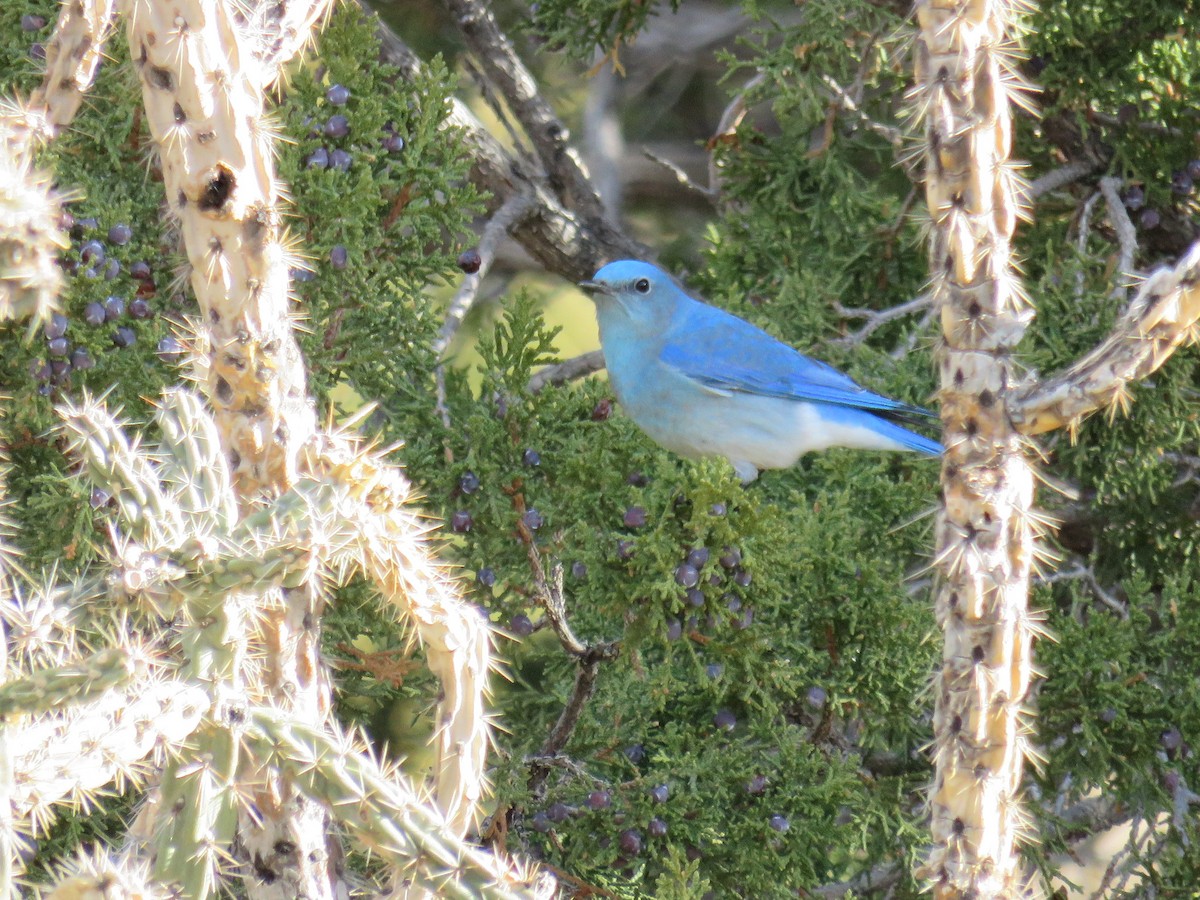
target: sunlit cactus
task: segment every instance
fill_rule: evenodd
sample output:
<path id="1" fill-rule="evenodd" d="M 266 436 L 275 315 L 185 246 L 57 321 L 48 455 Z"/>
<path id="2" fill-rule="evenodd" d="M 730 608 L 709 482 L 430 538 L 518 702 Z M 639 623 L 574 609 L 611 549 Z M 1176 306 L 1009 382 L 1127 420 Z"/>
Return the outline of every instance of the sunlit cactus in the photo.
<path id="1" fill-rule="evenodd" d="M 147 634 L 141 645 L 109 633 L 110 648 L 85 659 L 36 670 L 0 688 L 0 706 L 10 713 L 38 713 L 15 734 L 13 805 L 30 829 L 45 829 L 56 806 L 84 807 L 105 785 L 137 782 L 161 765 L 160 787 L 130 843 L 149 861 L 154 880 L 195 898 L 213 895 L 228 875 L 239 813 L 248 815 L 280 771 L 392 865 L 398 882 L 448 896 L 495 897 L 534 896 L 548 888 L 533 875 L 462 843 L 461 835 L 474 815 L 483 784 L 465 777 L 487 748 L 482 683 L 490 668 L 487 625 L 474 613 L 456 609 L 448 582 L 423 553 L 403 505 L 408 499 L 404 484 L 376 456 L 338 435 L 329 436 L 324 475 L 306 477 L 272 503 L 239 520 L 233 513 L 231 484 L 212 419 L 194 393 L 176 389 L 165 396 L 157 414 L 163 441 L 146 448 L 129 439 L 119 419 L 94 399 L 63 406 L 64 431 L 89 476 L 113 494 L 124 532 L 113 541 L 109 594 L 92 608 L 109 609 L 125 634 Z M 397 770 L 387 770 L 338 733 L 296 722 L 255 689 L 246 647 L 262 645 L 258 624 L 244 598 L 284 585 L 324 579 L 339 583 L 357 570 L 376 577 L 385 595 L 427 643 L 431 663 L 444 680 L 449 708 L 443 718 L 444 759 L 436 791 L 454 789 L 444 814 Z M 69 607 L 55 620 L 44 598 L 13 615 L 26 630 L 40 616 L 50 632 L 69 630 Z M 353 787 L 371 786 L 370 799 Z"/>
<path id="2" fill-rule="evenodd" d="M 167 392 L 155 420 L 162 442 L 147 450 L 103 403 L 88 398 L 61 406 L 67 448 L 114 504 L 120 521 L 108 552 L 109 574 L 55 587 L 55 575 L 21 584 L 6 612 L 14 655 L 0 705 L 18 714 L 22 752 L 13 759 L 10 795 L 26 830 L 42 831 L 61 807 L 86 808 L 102 789 L 150 780 L 152 789 L 129 836 L 126 862 L 94 861 L 61 881 L 55 897 L 85 896 L 111 872 L 130 872 L 186 897 L 211 897 L 234 873 L 235 840 L 254 858 L 256 875 L 243 883 L 253 896 L 338 894 L 341 873 L 328 863 L 329 817 L 346 815 L 326 789 L 349 765 L 377 782 L 397 785 L 402 801 L 376 808 L 377 826 L 432 852 L 387 857 L 397 874 L 396 892 L 454 890 L 465 896 L 529 896 L 532 882 L 508 863 L 463 845 L 462 837 L 480 817 L 489 723 L 484 704 L 492 664 L 490 628 L 432 556 L 405 478 L 348 434 L 318 434 L 290 315 L 289 267 L 295 262 L 281 227 L 284 186 L 276 179 L 265 93 L 289 58 L 308 44 L 329 3 L 294 3 L 255 11 L 224 2 L 177 1 L 168 3 L 135 2 L 121 7 L 172 216 L 178 223 L 204 330 L 196 341 L 207 402 L 186 391 Z M 319 653 L 319 618 L 326 588 L 356 571 L 368 575 L 411 627 L 443 685 L 432 792 L 358 755 L 318 761 L 302 774 L 251 739 L 246 723 L 266 720 L 317 743 L 338 740 L 329 729 L 330 679 Z M 113 3 L 65 3 L 48 50 L 44 86 L 6 119 L 14 150 L 24 154 L 70 127 L 115 23 Z M 28 276 L 0 307 L 9 317 L 44 315 L 59 288 L 51 251 L 57 240 L 57 208 L 43 189 L 40 202 L 14 206 L 47 217 L 33 250 L 45 254 L 45 285 Z M 104 640 L 90 657 L 79 637 L 85 623 Z M 20 187 L 41 189 L 20 155 Z M 116 873 L 110 884 L 138 896 Z M 272 878 L 256 877 L 269 856 Z"/>
<path id="3" fill-rule="evenodd" d="M 23 133 L 21 110 L 13 105 L 0 110 L 0 321 L 29 320 L 30 333 L 56 309 L 63 274 L 55 263 L 56 254 L 66 243 L 59 223 L 60 199 L 50 187 L 48 176 L 35 170 L 26 151 L 21 149 Z"/>

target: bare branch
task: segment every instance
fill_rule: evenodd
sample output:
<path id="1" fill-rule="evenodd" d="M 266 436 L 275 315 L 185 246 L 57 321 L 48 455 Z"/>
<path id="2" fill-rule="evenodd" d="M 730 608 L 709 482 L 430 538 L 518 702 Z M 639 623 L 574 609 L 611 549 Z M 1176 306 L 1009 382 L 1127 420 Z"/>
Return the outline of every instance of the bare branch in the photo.
<path id="1" fill-rule="evenodd" d="M 479 268 L 475 272 L 467 274 L 449 305 L 444 323 L 434 344 L 434 352 L 439 357 L 445 352 L 475 303 L 480 288 L 494 261 L 499 242 L 532 207 L 534 201 L 526 194 L 514 194 L 507 199 L 495 213 L 484 228 L 477 247 L 479 255 Z"/>
<path id="2" fill-rule="evenodd" d="M 1128 386 L 1157 370 L 1183 342 L 1192 338 L 1196 321 L 1200 314 L 1200 240 L 1191 246 L 1173 268 L 1159 268 L 1142 283 L 1135 297 L 1107 339 L 1060 374 L 1033 384 L 1011 400 L 1009 411 L 1015 426 L 1026 435 L 1043 433 L 1065 425 L 1075 426 L 1081 418 L 1100 408 L 1120 409 L 1129 403 Z"/>
<path id="3" fill-rule="evenodd" d="M 844 898 L 861 896 L 891 888 L 898 884 L 903 873 L 903 869 L 895 863 L 888 863 L 877 866 L 849 880 L 823 885 L 808 891 L 807 896 L 840 900 Z"/>
<path id="4" fill-rule="evenodd" d="M 648 159 L 664 168 L 673 175 L 679 184 L 703 197 L 711 202 L 716 199 L 716 194 L 712 188 L 706 188 L 694 182 L 684 169 L 675 163 L 657 154 L 648 148 L 643 147 L 643 155 Z"/>
<path id="5" fill-rule="evenodd" d="M 1070 567 L 1040 577 L 1035 580 L 1041 584 L 1053 584 L 1076 580 L 1082 580 L 1097 599 L 1124 620 L 1129 620 L 1128 604 L 1120 599 L 1111 589 L 1102 585 L 1097 578 L 1093 565 L 1080 562 Z"/>
<path id="6" fill-rule="evenodd" d="M 1097 191 L 1092 193 L 1082 205 L 1076 239 L 1076 252 L 1081 260 L 1086 257 L 1086 250 L 1091 228 L 1091 217 L 1095 206 L 1102 195 Z M 1086 285 L 1085 273 L 1082 267 L 1075 274 L 1075 295 L 1078 302 L 1083 303 Z"/>
<path id="7" fill-rule="evenodd" d="M 620 175 L 620 163 L 625 154 L 625 142 L 620 119 L 613 106 L 617 91 L 617 76 L 611 68 L 602 66 L 589 81 L 586 101 L 584 107 L 582 128 L 583 144 L 592 181 L 608 215 L 619 216 L 622 205 L 622 181 Z"/>
<path id="8" fill-rule="evenodd" d="M 568 145 L 569 132 L 540 92 L 537 83 L 499 27 L 488 6 L 480 0 L 446 0 L 446 5 L 469 48 L 487 77 L 497 88 L 527 134 L 544 169 L 554 193 L 568 206 L 588 216 L 604 217 L 602 201 L 588 178 L 574 149 Z"/>
<path id="9" fill-rule="evenodd" d="M 749 80 L 724 109 L 714 133 L 707 143 L 711 152 L 722 142 L 732 138 L 748 111 L 747 96 L 766 81 L 766 74 L 760 71 Z M 715 152 L 710 154 L 709 171 L 709 192 L 715 196 L 720 194 L 722 181 Z"/>
<path id="10" fill-rule="evenodd" d="M 555 756 L 566 746 L 587 702 L 594 693 L 601 665 L 617 658 L 621 647 L 619 641 L 607 641 L 590 644 L 581 641 L 574 633 L 567 620 L 563 590 L 563 571 L 560 563 L 555 562 L 549 579 L 530 529 L 521 520 L 516 527 L 525 545 L 534 579 L 534 594 L 565 651 L 577 661 L 578 668 L 571 694 L 558 719 L 533 760 L 530 788 L 537 795 L 550 771 L 544 760 Z"/>
<path id="11" fill-rule="evenodd" d="M 1073 183 L 1100 169 L 1100 162 L 1091 160 L 1078 160 L 1066 164 L 1043 175 L 1036 179 L 1029 185 L 1028 193 L 1029 199 L 1034 199 Z"/>
<path id="12" fill-rule="evenodd" d="M 831 91 L 839 108 L 854 115 L 866 128 L 882 137 L 895 148 L 901 148 L 904 142 L 900 129 L 877 122 L 869 117 L 860 107 L 857 101 L 838 82 L 828 75 L 822 75 L 821 80 Z"/>
<path id="13" fill-rule="evenodd" d="M 1100 190 L 1104 197 L 1109 217 L 1117 236 L 1119 251 L 1115 277 L 1118 283 L 1109 296 L 1124 302 L 1128 294 L 1128 286 L 1136 282 L 1133 273 L 1134 258 L 1137 248 L 1137 238 L 1135 228 L 1118 193 L 1118 189 L 1122 183 L 1120 178 L 1106 177 L 1100 180 Z"/>
<path id="14" fill-rule="evenodd" d="M 539 173 L 528 172 L 523 161 L 515 159 L 460 100 L 452 99 L 446 126 L 458 129 L 473 158 L 472 178 L 495 198 L 497 207 L 514 194 L 528 193 L 534 205 L 527 215 L 514 222 L 511 235 L 543 267 L 575 282 L 590 277 L 605 262 L 622 258 L 652 258 L 650 249 L 635 241 L 603 215 L 603 211 L 583 211 L 554 194 Z M 376 17 L 382 57 L 399 69 L 403 78 L 414 79 L 421 74 L 423 66 L 416 54 L 393 32 Z"/>
<path id="15" fill-rule="evenodd" d="M 532 376 L 528 384 L 528 392 L 535 395 L 549 385 L 560 385 L 584 377 L 606 367 L 602 351 L 596 350 L 541 369 Z"/>
<path id="16" fill-rule="evenodd" d="M 924 293 L 909 301 L 884 310 L 873 310 L 865 308 L 847 308 L 838 302 L 834 302 L 834 309 L 840 316 L 850 319 L 863 319 L 867 321 L 857 330 L 844 336 L 834 339 L 831 343 L 851 346 L 860 344 L 875 331 L 887 323 L 927 308 L 931 303 L 931 294 Z"/>

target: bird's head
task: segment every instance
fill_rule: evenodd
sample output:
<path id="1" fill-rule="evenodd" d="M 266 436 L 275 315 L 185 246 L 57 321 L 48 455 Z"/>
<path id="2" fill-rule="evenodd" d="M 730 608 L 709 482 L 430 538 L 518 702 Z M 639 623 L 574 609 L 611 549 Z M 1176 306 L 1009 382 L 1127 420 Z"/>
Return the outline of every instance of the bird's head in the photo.
<path id="1" fill-rule="evenodd" d="M 671 319 L 681 298 L 686 296 L 674 279 L 664 271 L 649 263 L 632 260 L 619 260 L 603 266 L 590 281 L 580 282 L 580 287 L 589 292 L 597 306 L 597 312 L 603 324 L 605 319 L 624 318 L 637 327 L 649 330 L 663 330 Z"/>

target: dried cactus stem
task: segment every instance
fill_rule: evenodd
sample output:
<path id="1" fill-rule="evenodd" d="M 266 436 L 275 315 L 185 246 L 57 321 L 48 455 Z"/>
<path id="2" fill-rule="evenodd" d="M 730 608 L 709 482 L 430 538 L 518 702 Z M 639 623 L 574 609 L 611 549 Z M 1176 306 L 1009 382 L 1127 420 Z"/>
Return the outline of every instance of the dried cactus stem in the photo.
<path id="1" fill-rule="evenodd" d="M 161 154 L 168 206 L 177 217 L 191 270 L 190 279 L 208 334 L 207 389 L 238 501 L 244 512 L 262 497 L 284 494 L 300 477 L 300 453 L 315 431 L 315 416 L 308 397 L 302 359 L 289 319 L 289 257 L 282 234 L 280 203 L 285 190 L 275 175 L 272 129 L 265 114 L 264 91 L 276 72 L 261 58 L 249 32 L 235 20 L 235 4 L 204 0 L 135 0 L 127 21 L 131 56 L 140 75 L 149 127 Z M 297 716 L 316 723 L 328 717 L 331 685 L 319 651 L 320 594 L 317 585 L 308 585 L 259 602 L 266 654 L 259 688 Z M 327 864 L 327 837 L 321 819 L 292 799 L 287 784 L 275 786 L 259 805 L 260 820 L 243 819 L 243 844 L 250 855 L 270 866 L 272 878 L 245 880 L 252 897 L 332 896 L 335 874 Z M 301 47 L 309 38 L 295 24 L 295 44 Z M 280 856 L 279 846 L 295 850 Z"/>
<path id="2" fill-rule="evenodd" d="M 233 20 L 231 4 L 184 0 L 155 3 L 139 0 L 127 21 L 131 53 L 141 77 L 149 127 L 161 153 L 169 208 L 178 217 L 191 271 L 191 282 L 209 332 L 208 394 L 232 468 L 236 491 L 244 498 L 285 490 L 296 480 L 299 449 L 315 429 L 300 353 L 290 326 L 288 256 L 282 240 L 280 203 L 283 187 L 275 175 L 271 130 L 264 110 L 264 71 L 242 29 Z"/>
<path id="3" fill-rule="evenodd" d="M 0 109 L 0 322 L 29 319 L 27 335 L 31 337 L 39 326 L 58 306 L 58 295 L 62 286 L 62 273 L 56 263 L 57 252 L 66 246 L 66 238 L 60 227 L 60 198 L 50 187 L 49 178 L 33 169 L 27 157 L 16 151 L 18 122 Z"/>
<path id="4" fill-rule="evenodd" d="M 46 47 L 46 73 L 41 86 L 33 95 L 31 105 L 36 109 L 45 109 L 48 123 L 56 129 L 61 129 L 73 120 L 82 102 L 83 95 L 91 86 L 113 23 L 116 0 L 66 0 L 61 3 L 58 19 L 51 38 Z"/>
<path id="5" fill-rule="evenodd" d="M 1015 846 L 1025 827 L 1018 796 L 1026 747 L 1022 715 L 1032 673 L 1031 644 L 1037 621 L 1028 612 L 1028 586 L 1036 545 L 1032 518 L 1033 476 L 1008 414 L 1012 386 L 1019 382 L 1011 356 L 1032 316 L 1013 271 L 1009 246 L 1019 207 L 1017 184 L 1009 163 L 1013 79 L 1005 65 L 1016 4 L 1007 0 L 918 0 L 915 101 L 926 128 L 925 187 L 931 220 L 930 259 L 934 298 L 940 309 L 945 341 L 940 353 L 940 401 L 944 426 L 943 503 L 936 526 L 937 618 L 945 636 L 941 667 L 935 678 L 934 752 L 935 780 L 930 795 L 933 846 L 923 871 L 938 898 L 1007 898 L 1020 895 L 1026 878 Z"/>

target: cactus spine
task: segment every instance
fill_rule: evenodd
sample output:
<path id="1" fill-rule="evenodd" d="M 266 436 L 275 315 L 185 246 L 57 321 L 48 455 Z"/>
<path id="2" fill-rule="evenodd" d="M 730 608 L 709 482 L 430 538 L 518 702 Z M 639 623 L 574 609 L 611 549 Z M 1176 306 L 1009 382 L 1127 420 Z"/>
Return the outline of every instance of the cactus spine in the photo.
<path id="1" fill-rule="evenodd" d="M 1031 513 L 1033 475 L 1008 414 L 1011 393 L 1019 381 L 1012 354 L 1032 316 L 1012 268 L 1010 245 L 1019 206 L 1017 181 L 1009 160 L 1011 129 L 1010 103 L 1016 80 L 1006 67 L 1017 4 L 1008 0 L 918 0 L 915 101 L 925 125 L 925 189 L 933 227 L 929 247 L 933 287 L 945 335 L 940 354 L 940 398 L 946 450 L 942 468 L 943 502 L 936 525 L 937 618 L 944 634 L 943 661 L 935 680 L 934 752 L 936 777 L 930 793 L 933 846 L 925 871 L 936 897 L 1012 898 L 1023 890 L 1024 875 L 1015 846 L 1025 827 L 1019 796 L 1026 745 L 1022 706 L 1033 674 L 1031 645 L 1037 625 L 1026 604 L 1036 536 Z"/>

